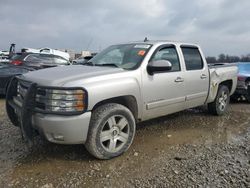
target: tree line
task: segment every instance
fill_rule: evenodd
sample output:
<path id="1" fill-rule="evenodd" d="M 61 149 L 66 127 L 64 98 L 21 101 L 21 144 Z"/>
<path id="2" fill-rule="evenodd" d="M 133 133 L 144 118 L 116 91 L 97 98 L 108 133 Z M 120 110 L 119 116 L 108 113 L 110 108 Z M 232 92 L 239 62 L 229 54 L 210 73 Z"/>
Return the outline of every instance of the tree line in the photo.
<path id="1" fill-rule="evenodd" d="M 207 63 L 227 63 L 242 62 L 250 62 L 250 54 L 246 55 L 242 55 L 241 57 L 237 56 L 232 56 L 224 54 L 221 54 L 217 57 L 210 56 L 206 57 Z"/>

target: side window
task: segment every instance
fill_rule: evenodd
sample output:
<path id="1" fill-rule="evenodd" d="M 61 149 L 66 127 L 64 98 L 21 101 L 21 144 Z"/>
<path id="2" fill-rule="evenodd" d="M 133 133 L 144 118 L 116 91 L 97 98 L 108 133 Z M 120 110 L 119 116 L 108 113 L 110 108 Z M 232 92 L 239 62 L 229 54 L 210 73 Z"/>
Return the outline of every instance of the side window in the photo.
<path id="1" fill-rule="evenodd" d="M 32 54 L 28 55 L 25 59 L 26 61 L 35 62 L 40 62 L 41 61 L 39 57 L 39 54 Z"/>
<path id="2" fill-rule="evenodd" d="M 28 56 L 27 57 L 25 60 L 33 63 L 53 63 L 53 58 L 51 56 L 42 54 L 32 54 Z"/>
<path id="3" fill-rule="evenodd" d="M 180 48 L 182 49 L 183 54 L 185 62 L 186 68 L 188 70 L 198 70 L 203 69 L 203 61 L 200 53 L 198 49 L 199 48 L 185 47 Z"/>
<path id="4" fill-rule="evenodd" d="M 54 63 L 53 56 L 51 55 L 44 54 L 40 54 L 40 58 L 42 63 Z"/>
<path id="5" fill-rule="evenodd" d="M 176 47 L 165 47 L 167 48 L 163 48 L 156 52 L 152 59 L 152 61 L 161 60 L 167 60 L 172 64 L 172 68 L 171 71 L 180 71 L 180 64 L 177 52 L 175 48 Z"/>
<path id="6" fill-rule="evenodd" d="M 57 64 L 61 64 L 65 65 L 69 63 L 67 60 L 58 56 L 55 56 L 54 58 L 54 62 Z"/>

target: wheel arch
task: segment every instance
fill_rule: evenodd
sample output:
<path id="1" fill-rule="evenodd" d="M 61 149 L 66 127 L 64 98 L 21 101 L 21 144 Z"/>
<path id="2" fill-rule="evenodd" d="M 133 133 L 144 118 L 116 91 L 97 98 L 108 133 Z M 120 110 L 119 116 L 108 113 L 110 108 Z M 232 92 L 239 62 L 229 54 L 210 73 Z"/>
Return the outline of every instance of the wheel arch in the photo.
<path id="1" fill-rule="evenodd" d="M 227 80 L 225 81 L 224 81 L 220 83 L 218 88 L 223 85 L 228 87 L 229 91 L 229 93 L 231 93 L 233 85 L 233 80 Z M 218 92 L 218 91 L 217 90 L 217 92 Z"/>
<path id="2" fill-rule="evenodd" d="M 214 81 L 214 82 L 210 84 L 210 89 L 208 98 L 206 104 L 210 103 L 214 101 L 219 91 L 219 88 L 224 85 L 224 86 L 228 87 L 230 95 L 232 95 L 235 89 L 236 85 L 235 83 L 234 85 L 234 80 L 230 79 L 226 80 L 225 80 L 221 82 L 218 82 Z"/>
<path id="3" fill-rule="evenodd" d="M 137 101 L 135 97 L 131 95 L 127 95 L 125 96 L 120 96 L 107 99 L 101 101 L 95 104 L 93 108 L 92 107 L 92 111 L 105 104 L 111 103 L 115 103 L 123 105 L 129 109 L 132 113 L 137 123 L 140 119 L 138 109 L 138 105 Z"/>

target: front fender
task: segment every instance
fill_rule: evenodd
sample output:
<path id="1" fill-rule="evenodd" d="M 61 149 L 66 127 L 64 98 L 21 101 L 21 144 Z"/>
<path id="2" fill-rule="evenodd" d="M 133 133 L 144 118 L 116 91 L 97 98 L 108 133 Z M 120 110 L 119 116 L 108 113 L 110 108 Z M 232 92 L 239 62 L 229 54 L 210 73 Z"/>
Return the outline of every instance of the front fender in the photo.
<path id="1" fill-rule="evenodd" d="M 134 78 L 121 78 L 123 79 L 108 80 L 93 84 L 86 87 L 88 92 L 88 111 L 91 111 L 96 104 L 105 100 L 111 99 L 116 97 L 127 96 L 132 96 L 136 99 L 137 103 L 138 111 L 138 116 L 141 117 L 142 113 L 141 95 L 140 88 L 138 81 Z"/>

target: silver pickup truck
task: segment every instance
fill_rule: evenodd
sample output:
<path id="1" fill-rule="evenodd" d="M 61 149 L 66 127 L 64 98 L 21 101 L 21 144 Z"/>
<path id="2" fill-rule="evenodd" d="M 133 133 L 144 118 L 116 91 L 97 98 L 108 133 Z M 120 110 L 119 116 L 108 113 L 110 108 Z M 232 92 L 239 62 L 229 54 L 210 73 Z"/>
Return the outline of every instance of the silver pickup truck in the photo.
<path id="1" fill-rule="evenodd" d="M 84 144 L 91 154 L 100 159 L 109 159 L 121 155 L 131 146 L 136 130 L 136 123 L 206 104 L 208 105 L 208 111 L 215 115 L 221 115 L 226 112 L 229 102 L 230 95 L 234 93 L 237 81 L 237 65 L 214 65 L 209 67 L 199 45 L 162 41 L 147 41 L 113 45 L 107 48 L 83 65 L 74 65 L 66 67 L 60 67 L 37 71 L 28 73 L 13 79 L 8 89 L 6 100 L 6 107 L 8 115 L 13 124 L 20 127 L 24 137 L 29 142 L 37 132 L 51 142 L 62 144 Z"/>

